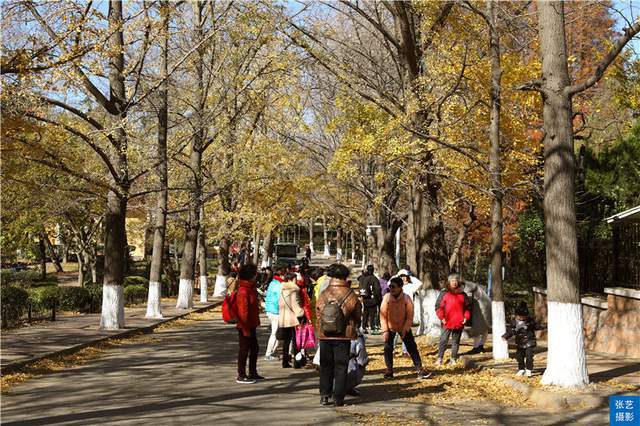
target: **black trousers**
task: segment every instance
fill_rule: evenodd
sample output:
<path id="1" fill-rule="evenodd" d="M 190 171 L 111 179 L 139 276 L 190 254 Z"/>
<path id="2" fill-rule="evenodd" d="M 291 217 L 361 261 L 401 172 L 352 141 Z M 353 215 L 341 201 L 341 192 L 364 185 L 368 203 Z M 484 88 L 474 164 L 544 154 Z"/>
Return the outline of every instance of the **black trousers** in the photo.
<path id="1" fill-rule="evenodd" d="M 422 367 L 422 361 L 413 335 L 410 329 L 402 340 L 408 352 L 412 359 L 415 368 L 419 371 Z M 394 331 L 389 331 L 389 335 L 384 347 L 384 358 L 387 370 L 393 371 L 393 359 L 394 341 L 397 333 Z"/>
<path id="2" fill-rule="evenodd" d="M 517 348 L 516 353 L 516 359 L 518 363 L 518 369 L 521 370 L 527 369 L 528 370 L 533 370 L 533 363 L 534 347 L 529 347 L 527 348 Z"/>
<path id="3" fill-rule="evenodd" d="M 375 328 L 376 323 L 377 309 L 377 305 L 368 306 L 364 305 L 363 312 L 362 326 L 366 329 L 368 324 L 370 330 Z"/>
<path id="4" fill-rule="evenodd" d="M 347 371 L 348 367 L 351 344 L 349 340 L 320 340 L 320 395 L 323 397 L 329 397 L 333 394 L 335 401 L 339 402 L 343 401 L 346 393 Z"/>
<path id="5" fill-rule="evenodd" d="M 443 358 L 450 335 L 452 339 L 451 352 L 451 359 L 456 360 L 457 356 L 459 345 L 460 340 L 463 329 L 448 329 L 443 327 L 439 341 L 439 345 L 438 358 L 441 359 Z"/>
<path id="6" fill-rule="evenodd" d="M 247 358 L 249 358 L 249 375 L 253 375 L 257 374 L 257 360 L 259 349 L 255 328 L 251 329 L 248 337 L 243 335 L 242 330 L 238 329 L 239 339 L 238 368 L 238 376 L 242 377 L 246 377 L 246 370 Z"/>
<path id="7" fill-rule="evenodd" d="M 282 341 L 282 350 L 283 354 L 282 359 L 282 366 L 286 365 L 290 363 L 290 347 L 293 343 L 293 358 L 298 352 L 296 341 L 296 336 L 295 327 L 287 327 L 283 329 L 286 337 Z"/>

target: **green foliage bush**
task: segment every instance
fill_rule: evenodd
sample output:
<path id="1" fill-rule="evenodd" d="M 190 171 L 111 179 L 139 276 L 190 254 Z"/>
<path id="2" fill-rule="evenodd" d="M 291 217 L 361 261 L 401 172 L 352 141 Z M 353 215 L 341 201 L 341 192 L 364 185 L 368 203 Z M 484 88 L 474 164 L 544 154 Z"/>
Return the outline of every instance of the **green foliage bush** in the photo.
<path id="1" fill-rule="evenodd" d="M 61 294 L 60 287 L 55 286 L 47 286 L 43 287 L 34 288 L 29 290 L 29 300 L 33 308 L 40 310 L 55 309 L 59 304 L 60 296 Z"/>
<path id="2" fill-rule="evenodd" d="M 41 275 L 40 271 L 31 269 L 22 271 L 14 272 L 9 269 L 3 269 L 0 273 L 0 279 L 3 285 L 9 284 L 26 288 L 31 286 L 31 284 L 40 280 L 41 279 Z"/>
<path id="3" fill-rule="evenodd" d="M 130 285 L 124 288 L 124 294 L 125 304 L 132 305 L 130 304 L 135 304 L 144 302 L 147 298 L 148 292 L 148 287 L 141 285 Z"/>
<path id="4" fill-rule="evenodd" d="M 85 311 L 88 309 L 91 302 L 91 296 L 88 290 L 83 287 L 73 287 L 69 286 L 67 287 L 60 287 L 59 300 L 59 305 L 62 310 L 73 311 Z"/>
<path id="5" fill-rule="evenodd" d="M 24 289 L 16 286 L 6 285 L 2 285 L 0 289 L 1 313 L 2 317 L 2 326 L 6 327 L 18 321 L 28 308 L 29 300 L 29 293 Z"/>
<path id="6" fill-rule="evenodd" d="M 124 287 L 133 286 L 148 286 L 149 281 L 147 277 L 141 276 L 131 275 L 124 278 Z"/>
<path id="7" fill-rule="evenodd" d="M 90 284 L 83 287 L 88 291 L 89 297 L 89 306 L 88 308 L 89 312 L 95 313 L 100 312 L 102 303 L 102 294 L 103 288 L 102 284 Z"/>

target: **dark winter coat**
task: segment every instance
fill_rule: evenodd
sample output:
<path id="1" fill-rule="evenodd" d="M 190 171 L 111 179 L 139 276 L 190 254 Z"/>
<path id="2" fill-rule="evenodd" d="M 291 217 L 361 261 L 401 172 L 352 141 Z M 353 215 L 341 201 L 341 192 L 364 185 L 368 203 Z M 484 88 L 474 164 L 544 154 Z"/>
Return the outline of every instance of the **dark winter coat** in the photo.
<path id="1" fill-rule="evenodd" d="M 380 283 L 378 279 L 375 275 L 366 272 L 358 278 L 360 295 L 363 299 L 363 302 L 366 307 L 374 306 L 380 304 L 382 300 L 382 295 Z"/>
<path id="2" fill-rule="evenodd" d="M 532 347 L 536 347 L 537 342 L 535 334 L 536 326 L 535 322 L 531 317 L 527 317 L 524 321 L 512 320 L 507 326 L 507 332 L 502 337 L 506 339 L 509 339 L 514 336 L 518 348 L 524 349 Z"/>

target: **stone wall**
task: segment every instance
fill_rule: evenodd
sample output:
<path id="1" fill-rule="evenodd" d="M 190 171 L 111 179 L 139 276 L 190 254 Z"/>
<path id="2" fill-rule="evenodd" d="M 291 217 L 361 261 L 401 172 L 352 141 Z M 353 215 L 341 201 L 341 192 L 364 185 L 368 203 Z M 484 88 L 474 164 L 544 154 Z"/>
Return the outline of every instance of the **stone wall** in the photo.
<path id="1" fill-rule="evenodd" d="M 605 288 L 606 298 L 586 297 L 582 298 L 583 321 L 585 336 L 585 347 L 589 350 L 629 357 L 640 358 L 640 291 L 623 288 Z M 545 325 L 547 321 L 546 289 L 534 287 L 534 315 L 537 322 Z M 546 339 L 546 330 L 542 330 L 537 333 L 540 339 Z"/>

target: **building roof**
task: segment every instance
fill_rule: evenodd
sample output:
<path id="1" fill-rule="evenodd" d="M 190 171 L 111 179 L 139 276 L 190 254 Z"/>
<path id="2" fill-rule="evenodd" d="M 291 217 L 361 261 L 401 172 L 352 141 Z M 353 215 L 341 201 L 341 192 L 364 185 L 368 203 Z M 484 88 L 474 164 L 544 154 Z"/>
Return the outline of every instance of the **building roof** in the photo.
<path id="1" fill-rule="evenodd" d="M 610 223 L 622 220 L 628 221 L 629 220 L 640 220 L 640 205 L 639 205 L 632 208 L 622 212 L 616 214 L 605 219 L 609 223 Z"/>

